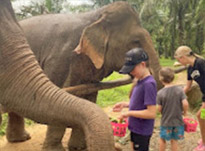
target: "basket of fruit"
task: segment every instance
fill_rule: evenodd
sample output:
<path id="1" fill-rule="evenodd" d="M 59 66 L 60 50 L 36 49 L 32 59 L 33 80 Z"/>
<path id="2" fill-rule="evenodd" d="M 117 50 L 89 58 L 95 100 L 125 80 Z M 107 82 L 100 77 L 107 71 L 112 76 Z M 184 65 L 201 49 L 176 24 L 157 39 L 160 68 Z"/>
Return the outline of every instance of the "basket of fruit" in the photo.
<path id="1" fill-rule="evenodd" d="M 121 120 L 113 118 L 110 118 L 111 123 L 113 131 L 113 135 L 115 136 L 124 137 L 125 136 L 128 125 L 128 123 L 127 119 L 123 119 Z"/>
<path id="2" fill-rule="evenodd" d="M 185 131 L 188 132 L 196 132 L 196 130 L 198 123 L 195 119 L 188 118 L 184 118 L 185 127 Z"/>

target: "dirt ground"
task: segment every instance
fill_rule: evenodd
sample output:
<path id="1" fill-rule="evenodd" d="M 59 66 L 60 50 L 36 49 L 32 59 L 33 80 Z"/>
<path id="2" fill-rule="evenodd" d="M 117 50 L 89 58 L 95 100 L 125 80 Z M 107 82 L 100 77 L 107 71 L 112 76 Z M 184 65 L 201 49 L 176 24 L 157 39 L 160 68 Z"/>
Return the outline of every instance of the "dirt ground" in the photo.
<path id="1" fill-rule="evenodd" d="M 5 137 L 0 138 L 0 151 L 40 151 L 46 132 L 46 125 L 35 124 L 26 128 L 29 133 L 30 133 L 32 138 L 29 140 L 25 142 L 19 143 L 8 143 Z M 195 132 L 189 133 L 185 133 L 185 139 L 181 141 L 179 141 L 179 145 L 180 147 L 179 151 L 192 151 L 193 149 L 197 144 L 198 139 L 200 138 L 199 127 L 197 127 L 197 131 Z M 159 128 L 160 119 L 155 120 L 155 127 L 150 146 L 150 151 L 158 151 Z M 122 137 L 124 138 L 115 137 L 116 141 L 118 141 L 121 145 L 123 149 L 123 151 L 131 151 L 129 139 L 129 136 Z M 70 136 L 71 129 L 67 129 L 65 135 L 63 139 L 63 144 L 65 148 L 67 147 L 67 143 Z M 109 107 L 105 109 L 106 113 L 110 116 L 116 116 L 118 115 L 111 112 L 110 113 L 111 107 Z M 190 113 L 190 117 L 195 118 L 195 116 Z M 169 142 L 168 144 L 168 148 L 170 148 Z M 165 150 L 170 151 L 170 149 Z"/>
<path id="2" fill-rule="evenodd" d="M 0 151 L 40 151 L 42 146 L 43 141 L 45 137 L 46 131 L 46 125 L 35 124 L 26 128 L 27 130 L 30 134 L 32 138 L 29 140 L 25 142 L 19 143 L 8 143 L 5 137 L 0 137 Z M 199 127 L 197 127 L 197 131 L 195 132 L 189 133 L 185 133 L 185 139 L 181 141 L 179 141 L 179 147 L 180 147 L 179 151 L 192 151 L 193 149 L 197 144 L 197 142 L 200 137 Z M 151 141 L 150 147 L 150 151 L 157 151 L 159 150 L 158 146 L 159 132 L 159 128 L 160 120 L 158 117 L 155 122 L 155 126 L 153 135 Z M 119 142 L 122 145 L 123 151 L 131 151 L 129 137 L 129 135 L 126 136 L 122 138 L 115 137 L 115 140 Z M 67 129 L 65 135 L 63 139 L 63 144 L 66 149 L 67 147 L 67 143 L 70 136 L 71 129 Z M 110 111 L 112 107 L 108 107 L 103 110 L 110 116 L 118 116 L 118 113 L 114 113 Z M 184 78 L 185 80 L 184 75 L 179 75 L 175 82 L 179 84 L 183 84 Z M 196 115 L 189 113 L 189 117 L 195 118 L 196 120 Z M 168 146 L 166 151 L 170 151 L 170 145 L 168 141 Z"/>

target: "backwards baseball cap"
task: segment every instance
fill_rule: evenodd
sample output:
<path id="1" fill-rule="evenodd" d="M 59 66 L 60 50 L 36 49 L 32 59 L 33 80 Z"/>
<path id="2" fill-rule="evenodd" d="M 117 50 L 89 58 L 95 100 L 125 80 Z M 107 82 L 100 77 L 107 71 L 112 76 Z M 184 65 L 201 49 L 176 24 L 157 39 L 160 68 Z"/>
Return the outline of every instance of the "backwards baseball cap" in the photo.
<path id="1" fill-rule="evenodd" d="M 125 62 L 125 63 L 119 72 L 119 73 L 124 74 L 128 74 L 133 70 L 136 65 L 144 61 L 147 61 L 149 59 L 147 53 L 141 48 L 134 48 L 130 50 L 126 53 Z"/>

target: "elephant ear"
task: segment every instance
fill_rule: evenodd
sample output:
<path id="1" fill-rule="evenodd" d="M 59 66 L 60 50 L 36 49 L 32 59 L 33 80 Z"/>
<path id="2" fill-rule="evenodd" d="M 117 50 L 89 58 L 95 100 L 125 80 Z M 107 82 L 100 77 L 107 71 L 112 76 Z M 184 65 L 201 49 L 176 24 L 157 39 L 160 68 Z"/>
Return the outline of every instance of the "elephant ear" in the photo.
<path id="1" fill-rule="evenodd" d="M 87 55 L 89 57 L 96 68 L 99 69 L 103 66 L 104 62 L 105 55 L 107 48 L 109 36 L 108 31 L 106 31 L 105 20 L 104 22 L 105 16 L 102 16 L 101 18 L 84 29 L 82 35 L 80 39 L 80 42 L 74 51 L 78 53 L 78 54 L 83 53 Z"/>

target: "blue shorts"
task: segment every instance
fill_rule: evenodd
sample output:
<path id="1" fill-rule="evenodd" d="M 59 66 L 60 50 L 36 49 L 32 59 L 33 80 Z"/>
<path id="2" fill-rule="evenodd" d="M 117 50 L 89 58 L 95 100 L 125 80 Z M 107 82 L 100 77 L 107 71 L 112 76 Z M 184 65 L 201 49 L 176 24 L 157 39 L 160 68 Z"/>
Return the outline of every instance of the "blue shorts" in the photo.
<path id="1" fill-rule="evenodd" d="M 160 126 L 160 138 L 161 138 L 168 141 L 172 139 L 176 140 L 180 140 L 184 138 L 184 126 L 169 127 L 168 125 L 168 127 L 164 126 Z"/>

